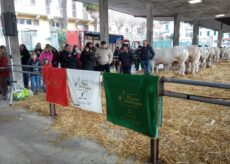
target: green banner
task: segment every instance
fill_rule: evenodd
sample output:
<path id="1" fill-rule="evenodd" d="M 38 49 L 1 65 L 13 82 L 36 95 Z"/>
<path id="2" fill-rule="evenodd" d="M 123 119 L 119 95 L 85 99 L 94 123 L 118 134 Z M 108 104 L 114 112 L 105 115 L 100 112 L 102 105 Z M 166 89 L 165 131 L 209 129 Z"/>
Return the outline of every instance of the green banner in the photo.
<path id="1" fill-rule="evenodd" d="M 158 138 L 158 85 L 159 77 L 146 75 L 134 75 L 116 74 L 104 73 L 104 83 L 106 96 L 107 106 L 107 120 L 115 124 L 129 128 L 135 131 L 146 135 L 153 138 Z"/>

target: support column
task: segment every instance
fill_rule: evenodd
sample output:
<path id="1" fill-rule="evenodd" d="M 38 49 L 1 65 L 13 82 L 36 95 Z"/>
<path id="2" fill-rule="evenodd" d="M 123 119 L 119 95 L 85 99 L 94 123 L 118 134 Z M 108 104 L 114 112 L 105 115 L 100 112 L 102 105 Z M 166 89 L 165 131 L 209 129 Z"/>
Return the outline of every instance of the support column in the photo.
<path id="1" fill-rule="evenodd" d="M 61 1 L 62 9 L 63 9 L 62 12 L 63 17 L 62 24 L 62 30 L 68 30 L 68 23 L 67 8 L 67 0 L 63 0 Z"/>
<path id="2" fill-rule="evenodd" d="M 106 41 L 109 46 L 109 32 L 108 17 L 108 0 L 99 0 L 99 9 L 100 25 L 100 40 L 102 41 Z"/>
<path id="3" fill-rule="evenodd" d="M 14 64 L 19 65 L 21 65 L 21 58 L 19 49 L 19 45 L 18 36 L 5 36 L 6 47 L 7 49 L 8 55 L 9 55 L 12 55 L 12 59 Z M 15 14 L 15 9 L 14 0 L 1 0 L 1 7 L 2 13 L 6 12 L 10 12 L 14 14 Z M 22 83 L 22 73 L 16 73 L 15 71 L 15 78 L 21 85 Z M 21 68 L 19 67 L 15 67 L 14 70 L 21 71 Z M 10 47 L 11 49 L 11 54 L 10 53 Z M 10 45 L 9 43 L 10 41 Z M 10 60 L 9 61 L 10 63 Z"/>
<path id="4" fill-rule="evenodd" d="M 199 21 L 198 20 L 194 20 L 193 25 L 193 36 L 192 45 L 198 45 L 199 41 Z"/>
<path id="5" fill-rule="evenodd" d="M 223 23 L 221 23 L 221 26 L 219 31 L 218 32 L 218 42 L 217 47 L 222 47 L 223 37 L 223 33 L 222 29 L 223 27 Z"/>
<path id="6" fill-rule="evenodd" d="M 153 39 L 153 7 L 152 3 L 148 3 L 146 7 L 147 9 L 147 34 L 146 38 L 150 46 L 151 45 L 152 47 Z"/>
<path id="7" fill-rule="evenodd" d="M 173 46 L 178 46 L 179 45 L 180 33 L 180 17 L 177 13 L 174 18 L 174 33 L 173 42 Z"/>

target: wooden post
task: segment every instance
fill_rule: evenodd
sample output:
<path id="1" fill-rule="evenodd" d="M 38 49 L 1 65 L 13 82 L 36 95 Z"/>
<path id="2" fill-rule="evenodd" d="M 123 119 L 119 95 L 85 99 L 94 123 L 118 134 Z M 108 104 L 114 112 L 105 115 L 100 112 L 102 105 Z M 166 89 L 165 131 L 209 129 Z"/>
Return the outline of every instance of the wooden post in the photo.
<path id="1" fill-rule="evenodd" d="M 151 139 L 151 163 L 154 164 L 158 164 L 159 156 L 159 138 L 155 139 Z"/>
<path id="2" fill-rule="evenodd" d="M 55 118 L 53 117 L 57 116 L 56 109 L 56 105 L 51 103 L 49 104 L 50 110 L 50 117 Z"/>

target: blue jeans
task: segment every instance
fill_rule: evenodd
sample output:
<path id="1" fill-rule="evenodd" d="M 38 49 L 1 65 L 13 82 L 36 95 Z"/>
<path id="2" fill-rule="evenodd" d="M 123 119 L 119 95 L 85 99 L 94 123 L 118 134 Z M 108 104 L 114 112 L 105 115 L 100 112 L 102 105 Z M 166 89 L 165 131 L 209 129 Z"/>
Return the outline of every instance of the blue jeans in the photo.
<path id="1" fill-rule="evenodd" d="M 142 62 L 144 69 L 144 74 L 150 74 L 152 70 L 151 60 L 143 60 Z"/>
<path id="2" fill-rule="evenodd" d="M 33 92 L 39 92 L 40 90 L 40 75 L 34 75 L 32 76 L 31 77 L 31 88 Z M 36 91 L 35 89 L 36 86 Z"/>

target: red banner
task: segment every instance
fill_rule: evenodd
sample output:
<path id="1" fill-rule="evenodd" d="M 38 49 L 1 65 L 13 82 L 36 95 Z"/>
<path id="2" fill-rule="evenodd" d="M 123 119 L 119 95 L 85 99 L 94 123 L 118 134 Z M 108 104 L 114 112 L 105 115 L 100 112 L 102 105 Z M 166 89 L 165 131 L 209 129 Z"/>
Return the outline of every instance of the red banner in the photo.
<path id="1" fill-rule="evenodd" d="M 46 87 L 46 99 L 48 102 L 64 106 L 68 106 L 67 82 L 67 78 L 66 69 L 60 68 L 47 67 L 43 67 L 42 69 L 43 77 Z"/>
<path id="2" fill-rule="evenodd" d="M 71 45 L 73 46 L 74 45 L 78 45 L 78 32 L 74 31 L 68 31 L 66 37 L 66 42 Z"/>

